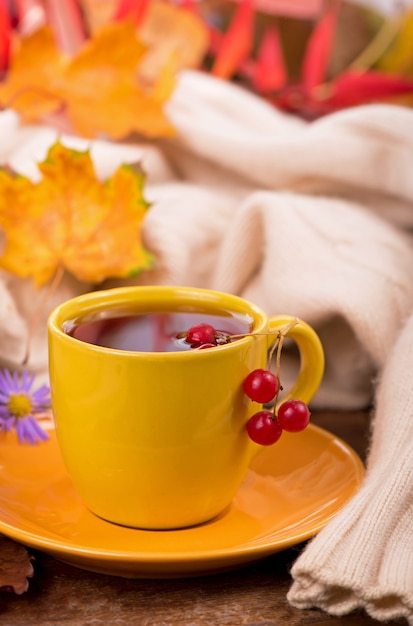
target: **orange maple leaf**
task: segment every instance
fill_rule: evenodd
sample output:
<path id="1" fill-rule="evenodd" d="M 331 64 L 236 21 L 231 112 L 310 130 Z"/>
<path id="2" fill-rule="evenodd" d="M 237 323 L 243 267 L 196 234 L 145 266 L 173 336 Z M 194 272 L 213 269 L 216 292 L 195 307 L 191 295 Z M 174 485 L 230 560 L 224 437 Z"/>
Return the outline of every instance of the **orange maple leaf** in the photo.
<path id="1" fill-rule="evenodd" d="M 38 165 L 43 178 L 37 183 L 5 171 L 0 171 L 0 223 L 6 238 L 4 253 L 0 258 L 0 267 L 22 278 L 32 277 L 36 286 L 40 287 L 50 280 L 60 268 L 64 268 L 80 280 L 90 283 L 97 283 L 109 277 L 122 277 L 129 276 L 151 265 L 152 257 L 143 247 L 140 234 L 141 225 L 148 207 L 143 195 L 144 175 L 129 165 L 121 165 L 110 178 L 102 182 L 96 176 L 89 151 L 80 152 L 65 147 L 57 141 L 49 150 L 45 160 Z"/>
<path id="2" fill-rule="evenodd" d="M 51 30 L 43 28 L 32 35 L 18 42 L 17 50 L 12 57 L 10 66 L 6 81 L 0 85 L 0 103 L 5 107 L 13 108 L 20 113 L 23 119 L 28 122 L 35 121 L 48 114 L 62 108 L 62 99 L 59 88 L 62 73 L 67 62 L 65 58 L 56 48 Z"/>
<path id="3" fill-rule="evenodd" d="M 13 107 L 25 121 L 41 120 L 45 115 L 62 110 L 67 116 L 75 131 L 87 137 L 94 137 L 103 133 L 113 139 L 119 139 L 135 131 L 147 136 L 171 136 L 175 131 L 163 111 L 163 105 L 174 89 L 176 69 L 171 60 L 159 71 L 152 84 L 148 85 L 139 80 L 139 67 L 145 57 L 147 47 L 138 40 L 134 26 L 128 20 L 105 26 L 95 35 L 71 58 L 64 55 L 57 48 L 50 30 L 46 26 L 23 40 L 13 58 L 5 83 L 0 86 L 0 103 L 5 107 Z"/>
<path id="4" fill-rule="evenodd" d="M 174 67 L 167 66 L 164 73 L 160 72 L 158 79 L 154 84 L 147 87 L 138 84 L 138 68 L 146 53 L 146 47 L 138 41 L 133 25 L 129 21 L 104 26 L 97 36 L 87 42 L 66 68 L 61 91 L 67 107 L 67 114 L 75 129 L 85 136 L 95 136 L 102 130 L 114 139 L 119 139 L 134 130 L 147 136 L 170 136 L 174 134 L 173 128 L 162 112 L 163 101 L 156 96 L 162 92 L 164 101 L 169 97 L 174 85 Z"/>
<path id="5" fill-rule="evenodd" d="M 174 58 L 177 69 L 192 68 L 198 68 L 208 51 L 209 45 L 209 29 L 196 12 L 167 2 L 152 1 L 148 3 L 142 20 L 138 27 L 138 33 L 141 40 L 147 47 L 147 52 L 139 68 L 140 75 L 152 82 L 154 77 L 158 75 L 161 68 L 168 63 L 168 59 Z"/>

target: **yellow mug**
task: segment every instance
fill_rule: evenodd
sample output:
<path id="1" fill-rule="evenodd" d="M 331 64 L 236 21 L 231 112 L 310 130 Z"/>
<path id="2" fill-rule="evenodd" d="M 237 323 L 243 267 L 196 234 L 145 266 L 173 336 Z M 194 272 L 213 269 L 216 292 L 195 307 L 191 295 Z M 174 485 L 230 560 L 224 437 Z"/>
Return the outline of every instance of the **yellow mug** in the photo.
<path id="1" fill-rule="evenodd" d="M 259 307 L 237 296 L 198 288 L 162 286 L 131 286 L 92 292 L 64 302 L 51 313 L 48 323 L 50 385 L 57 438 L 66 467 L 76 489 L 90 511 L 107 521 L 142 529 L 184 528 L 210 520 L 226 510 L 243 480 L 252 459 L 262 447 L 250 441 L 246 428 L 247 420 L 262 407 L 248 398 L 243 391 L 243 381 L 252 370 L 265 367 L 268 351 L 278 332 L 294 319 L 286 314 L 269 318 Z M 298 345 L 301 363 L 295 384 L 283 399 L 290 397 L 309 402 L 320 384 L 324 366 L 322 346 L 314 330 L 303 321 L 298 321 L 287 333 Z M 177 350 L 175 336 L 195 322 L 211 320 L 231 335 L 241 335 L 236 340 L 208 349 Z"/>

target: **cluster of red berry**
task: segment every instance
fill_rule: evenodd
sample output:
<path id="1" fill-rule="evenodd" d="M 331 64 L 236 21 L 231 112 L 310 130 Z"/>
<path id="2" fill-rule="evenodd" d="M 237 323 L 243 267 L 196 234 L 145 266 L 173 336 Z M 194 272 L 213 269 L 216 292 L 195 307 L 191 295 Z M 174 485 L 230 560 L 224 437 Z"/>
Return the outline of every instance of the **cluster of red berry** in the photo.
<path id="1" fill-rule="evenodd" d="M 310 419 L 310 412 L 307 405 L 303 401 L 291 399 L 286 401 L 281 404 L 276 415 L 274 410 L 262 410 L 254 414 L 247 422 L 247 432 L 253 441 L 262 445 L 273 445 L 281 436 L 283 430 L 290 432 L 298 432 L 305 429 Z M 263 405 L 275 400 L 280 389 L 279 378 L 270 371 L 265 369 L 256 369 L 250 373 L 244 381 L 243 388 L 247 396 L 252 400 Z"/>
<path id="2" fill-rule="evenodd" d="M 310 412 L 306 403 L 300 400 L 293 399 L 284 401 L 279 407 L 277 413 L 275 408 L 276 400 L 281 388 L 278 375 L 273 374 L 269 369 L 256 369 L 249 374 L 244 381 L 243 388 L 246 395 L 253 401 L 264 405 L 274 401 L 274 410 L 263 409 L 254 414 L 248 421 L 246 426 L 249 437 L 255 442 L 261 445 L 273 445 L 281 436 L 283 431 L 298 432 L 305 429 L 310 419 Z M 191 327 L 184 335 L 186 341 L 192 348 L 199 349 L 211 348 L 231 341 L 231 336 L 216 330 L 211 324 L 200 323 Z M 280 341 L 278 347 L 280 352 L 282 343 Z"/>

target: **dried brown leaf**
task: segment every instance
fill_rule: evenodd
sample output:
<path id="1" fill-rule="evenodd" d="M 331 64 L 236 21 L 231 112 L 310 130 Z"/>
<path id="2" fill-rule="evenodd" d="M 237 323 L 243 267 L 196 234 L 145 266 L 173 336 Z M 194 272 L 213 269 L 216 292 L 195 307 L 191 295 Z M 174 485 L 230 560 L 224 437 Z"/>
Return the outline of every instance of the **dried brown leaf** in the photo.
<path id="1" fill-rule="evenodd" d="M 17 594 L 21 594 L 27 591 L 29 585 L 28 578 L 32 577 L 34 573 L 32 562 L 33 558 L 28 552 L 24 546 L 0 534 L 0 591 L 11 591 Z"/>

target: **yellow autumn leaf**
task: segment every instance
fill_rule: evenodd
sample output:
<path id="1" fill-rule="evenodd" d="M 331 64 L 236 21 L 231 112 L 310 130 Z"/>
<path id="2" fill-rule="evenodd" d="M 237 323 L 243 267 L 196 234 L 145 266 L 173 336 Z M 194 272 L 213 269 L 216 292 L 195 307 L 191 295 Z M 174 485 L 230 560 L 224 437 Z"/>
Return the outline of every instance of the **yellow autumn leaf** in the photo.
<path id="1" fill-rule="evenodd" d="M 143 195 L 144 174 L 135 172 L 133 166 L 121 165 L 110 178 L 102 182 L 97 178 L 89 152 L 72 150 L 56 142 L 50 149 L 44 161 L 37 165 L 43 177 L 37 184 L 24 177 L 0 170 L 0 226 L 4 232 L 6 241 L 4 252 L 0 259 L 0 267 L 22 278 L 32 277 L 38 288 L 50 280 L 59 268 L 63 268 L 80 280 L 90 283 L 98 283 L 109 277 L 126 277 L 150 266 L 152 261 L 150 253 L 144 249 L 141 239 L 141 226 L 149 205 Z"/>
<path id="2" fill-rule="evenodd" d="M 46 115 L 59 109 L 62 105 L 60 90 L 61 75 L 64 70 L 67 60 L 57 49 L 50 29 L 46 27 L 37 31 L 32 35 L 18 42 L 17 51 L 13 54 L 6 81 L 0 84 L 0 102 L 3 107 L 15 109 L 26 122 L 35 121 Z"/>
<path id="3" fill-rule="evenodd" d="M 116 14 L 119 4 L 118 0 L 81 0 L 83 16 L 87 25 L 88 32 L 92 34 L 92 35 L 99 31 L 102 26 L 112 21 L 114 15 Z"/>
<path id="4" fill-rule="evenodd" d="M 177 69 L 196 68 L 200 66 L 209 48 L 210 38 L 209 30 L 199 16 L 184 8 L 159 0 L 155 0 L 149 3 L 142 23 L 138 28 L 139 37 L 147 47 L 147 51 L 139 68 L 139 75 L 152 82 L 160 73 L 170 57 L 175 59 Z"/>
<path id="5" fill-rule="evenodd" d="M 175 59 L 177 69 L 199 68 L 209 48 L 210 38 L 209 28 L 202 17 L 188 7 L 170 1 L 160 0 L 152 0 L 146 4 L 137 28 L 139 38 L 147 47 L 147 51 L 139 69 L 139 75 L 147 80 L 152 80 L 161 70 L 171 56 Z M 117 12 L 119 5 L 118 0 L 82 0 L 82 7 L 89 31 L 93 36 L 106 24 L 110 23 Z"/>
<path id="6" fill-rule="evenodd" d="M 162 112 L 163 102 L 153 95 L 161 90 L 161 86 L 156 82 L 148 88 L 137 83 L 137 69 L 146 52 L 146 47 L 138 41 L 133 25 L 127 21 L 104 26 L 95 38 L 89 40 L 67 67 L 64 76 L 65 80 L 61 90 L 67 106 L 67 114 L 73 125 L 82 135 L 95 136 L 102 130 L 113 139 L 118 139 L 133 131 L 149 136 L 170 136 L 174 134 L 173 128 Z M 168 87 L 163 91 L 164 101 L 169 97 L 175 83 L 175 67 L 169 67 L 167 74 L 160 74 L 160 81 Z"/>
<path id="7" fill-rule="evenodd" d="M 67 116 L 75 132 L 87 137 L 95 137 L 103 134 L 113 139 L 119 139 L 133 132 L 152 137 L 173 136 L 174 129 L 164 113 L 163 106 L 174 89 L 176 77 L 176 65 L 168 59 L 151 84 L 139 80 L 139 68 L 148 48 L 138 39 L 134 26 L 126 21 L 106 25 L 95 35 L 71 58 L 65 56 L 57 49 L 50 31 L 46 26 L 28 37 L 21 40 L 4 83 L 0 87 L 0 104 L 15 109 L 25 121 L 41 120 L 45 115 L 58 111 Z M 159 93 L 164 97 L 160 101 Z"/>

